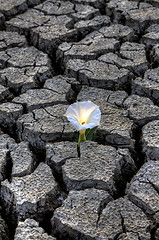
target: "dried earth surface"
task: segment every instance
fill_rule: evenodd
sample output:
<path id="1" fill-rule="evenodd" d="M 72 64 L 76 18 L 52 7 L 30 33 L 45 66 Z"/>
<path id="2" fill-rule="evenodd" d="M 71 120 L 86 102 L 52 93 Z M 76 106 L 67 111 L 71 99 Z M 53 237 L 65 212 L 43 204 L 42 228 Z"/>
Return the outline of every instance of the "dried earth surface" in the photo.
<path id="1" fill-rule="evenodd" d="M 24 0 L 0 0 L 0 240 L 159 240 L 159 87 L 159 0 Z M 82 142 L 79 149 L 74 137 L 74 129 L 64 115 L 69 105 L 77 101 L 87 101 L 89 100 L 100 106 L 102 115 L 100 125 L 95 134 L 93 141 Z"/>

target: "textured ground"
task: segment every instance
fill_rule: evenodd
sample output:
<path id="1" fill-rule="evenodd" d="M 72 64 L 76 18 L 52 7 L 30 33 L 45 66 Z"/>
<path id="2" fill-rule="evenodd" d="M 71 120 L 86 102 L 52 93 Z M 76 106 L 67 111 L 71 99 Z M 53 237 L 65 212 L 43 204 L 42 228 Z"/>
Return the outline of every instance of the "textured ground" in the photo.
<path id="1" fill-rule="evenodd" d="M 0 187 L 0 240 L 131 240 L 159 240 L 159 66 L 159 0 L 72 0 L 68 1 L 56 0 L 0 0 Z M 73 139 L 73 128 L 64 116 L 69 104 L 79 101 L 89 100 L 99 105 L 102 113 L 101 122 L 96 133 L 94 141 L 82 142 L 78 152 L 77 143 Z"/>

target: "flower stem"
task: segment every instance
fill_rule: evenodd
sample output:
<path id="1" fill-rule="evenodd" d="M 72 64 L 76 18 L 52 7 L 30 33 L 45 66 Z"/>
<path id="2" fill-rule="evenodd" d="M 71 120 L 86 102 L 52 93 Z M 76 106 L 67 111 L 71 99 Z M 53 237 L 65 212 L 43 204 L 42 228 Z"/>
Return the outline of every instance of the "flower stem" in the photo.
<path id="1" fill-rule="evenodd" d="M 85 130 L 79 130 L 79 136 L 78 143 L 78 147 L 80 147 L 80 145 L 81 141 L 85 141 L 86 140 L 85 131 L 87 130 L 83 129 Z"/>

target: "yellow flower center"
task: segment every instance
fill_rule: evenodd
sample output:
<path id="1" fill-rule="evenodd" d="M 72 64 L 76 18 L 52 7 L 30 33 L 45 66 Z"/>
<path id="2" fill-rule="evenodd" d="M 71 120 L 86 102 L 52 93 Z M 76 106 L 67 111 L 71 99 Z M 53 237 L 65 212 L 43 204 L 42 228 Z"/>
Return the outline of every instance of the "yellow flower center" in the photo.
<path id="1" fill-rule="evenodd" d="M 87 122 L 86 121 L 82 121 L 82 123 L 80 120 L 79 124 L 82 125 L 86 124 Z"/>

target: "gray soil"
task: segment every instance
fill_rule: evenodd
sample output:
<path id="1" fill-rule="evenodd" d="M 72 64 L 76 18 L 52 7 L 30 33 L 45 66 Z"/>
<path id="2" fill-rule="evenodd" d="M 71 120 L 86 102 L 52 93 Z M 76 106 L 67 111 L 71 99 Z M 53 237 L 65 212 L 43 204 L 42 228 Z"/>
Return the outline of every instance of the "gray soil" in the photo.
<path id="1" fill-rule="evenodd" d="M 0 240 L 159 240 L 159 0 L 26 0 L 0 0 Z M 99 106 L 102 114 L 100 125 L 95 134 L 93 141 L 82 142 L 79 149 L 74 139 L 74 129 L 64 115 L 69 105 L 77 101 L 87 101 L 91 101 Z"/>

